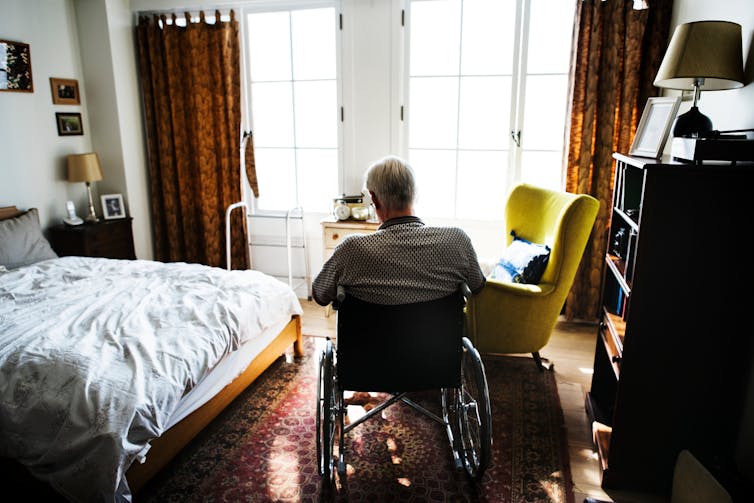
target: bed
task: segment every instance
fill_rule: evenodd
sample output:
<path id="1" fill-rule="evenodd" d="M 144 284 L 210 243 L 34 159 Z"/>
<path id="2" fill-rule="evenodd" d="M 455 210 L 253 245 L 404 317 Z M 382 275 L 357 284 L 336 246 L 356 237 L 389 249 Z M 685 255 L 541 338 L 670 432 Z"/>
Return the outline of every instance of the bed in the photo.
<path id="1" fill-rule="evenodd" d="M 258 271 L 231 271 L 195 264 L 79 257 L 58 257 L 42 234 L 36 209 L 21 212 L 12 207 L 0 209 L 0 457 L 13 459 L 72 501 L 127 501 L 264 370 L 292 346 L 295 354 L 302 355 L 300 316 L 303 312 L 295 294 L 287 285 Z"/>

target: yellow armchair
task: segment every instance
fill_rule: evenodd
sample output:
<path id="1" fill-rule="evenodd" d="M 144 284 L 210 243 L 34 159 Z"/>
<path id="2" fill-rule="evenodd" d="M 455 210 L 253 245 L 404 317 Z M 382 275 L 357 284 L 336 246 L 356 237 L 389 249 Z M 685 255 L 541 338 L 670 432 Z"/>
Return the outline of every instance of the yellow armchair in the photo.
<path id="1" fill-rule="evenodd" d="M 550 257 L 539 284 L 506 283 L 489 278 L 483 290 L 473 297 L 468 308 L 469 331 L 474 345 L 482 353 L 531 353 L 539 369 L 552 368 L 538 351 L 546 345 L 571 287 L 599 209 L 599 201 L 588 195 L 554 191 L 521 183 L 510 191 L 505 210 L 505 232 L 509 245 L 512 241 L 511 230 L 515 231 L 516 235 L 533 242 L 545 244 L 551 247 Z"/>

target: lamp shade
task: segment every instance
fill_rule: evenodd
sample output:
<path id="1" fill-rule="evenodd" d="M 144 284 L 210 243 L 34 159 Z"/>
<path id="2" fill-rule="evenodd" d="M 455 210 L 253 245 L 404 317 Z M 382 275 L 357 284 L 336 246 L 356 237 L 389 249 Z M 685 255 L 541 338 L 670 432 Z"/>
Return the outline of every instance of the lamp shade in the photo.
<path id="1" fill-rule="evenodd" d="M 653 85 L 658 87 L 683 90 L 693 90 L 696 82 L 700 90 L 723 90 L 743 87 L 744 81 L 741 28 L 740 24 L 724 21 L 700 21 L 682 24 L 676 27 Z"/>
<path id="2" fill-rule="evenodd" d="M 98 156 L 96 153 L 86 153 L 82 154 L 72 154 L 67 157 L 67 180 L 70 182 L 89 182 L 102 180 L 103 176 Z"/>

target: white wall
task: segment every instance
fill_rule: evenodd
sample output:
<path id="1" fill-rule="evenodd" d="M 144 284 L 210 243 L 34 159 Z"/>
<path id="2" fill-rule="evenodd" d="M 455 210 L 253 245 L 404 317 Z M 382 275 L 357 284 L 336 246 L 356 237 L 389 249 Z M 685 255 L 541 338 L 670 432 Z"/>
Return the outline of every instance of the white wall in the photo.
<path id="1" fill-rule="evenodd" d="M 143 133 L 136 75 L 130 12 L 127 0 L 55 0 L 4 0 L 0 5 L 0 38 L 30 44 L 34 93 L 0 92 L 0 114 L 7 119 L 0 122 L 0 205 L 15 205 L 21 208 L 38 207 L 43 228 L 59 223 L 65 215 L 65 201 L 73 200 L 80 216 L 87 214 L 87 198 L 84 184 L 70 184 L 65 181 L 65 159 L 68 154 L 95 151 L 100 155 L 104 180 L 91 184 L 96 212 L 102 217 L 99 193 L 122 193 L 129 214 L 134 217 L 134 238 L 137 258 L 152 259 L 152 247 L 149 221 Z M 49 77 L 74 79 L 78 81 L 81 98 L 81 106 L 52 105 Z M 81 112 L 84 134 L 80 136 L 57 136 L 55 112 Z"/>
<path id="2" fill-rule="evenodd" d="M 83 78 L 76 23 L 72 0 L 50 2 L 45 0 L 4 0 L 0 5 L 0 39 L 22 42 L 30 45 L 33 92 L 0 92 L 0 158 L 0 206 L 15 205 L 22 209 L 38 207 L 43 227 L 59 222 L 66 215 L 65 204 L 68 199 L 74 201 L 80 215 L 86 215 L 87 199 L 84 183 L 68 184 L 65 180 L 66 173 L 65 159 L 68 154 L 92 151 L 91 124 L 89 120 L 86 93 L 87 85 Z M 49 77 L 78 79 L 81 106 L 53 105 Z M 57 136 L 55 112 L 81 112 L 84 136 Z M 96 195 L 97 183 L 93 187 Z"/>

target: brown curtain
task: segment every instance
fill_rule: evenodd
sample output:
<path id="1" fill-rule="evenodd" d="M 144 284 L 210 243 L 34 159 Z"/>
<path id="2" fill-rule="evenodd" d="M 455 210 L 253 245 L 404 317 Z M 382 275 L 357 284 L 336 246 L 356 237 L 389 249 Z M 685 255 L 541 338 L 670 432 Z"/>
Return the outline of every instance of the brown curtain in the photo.
<path id="1" fill-rule="evenodd" d="M 569 319 L 597 320 L 599 311 L 599 298 L 607 239 L 607 232 L 612 206 L 612 191 L 614 164 L 612 157 L 613 152 L 627 153 L 648 97 L 659 95 L 658 89 L 652 85 L 667 46 L 673 0 L 650 0 L 646 9 L 634 10 L 634 0 L 577 0 L 577 6 L 572 60 L 570 118 L 568 137 L 566 191 L 591 194 L 602 203 L 593 232 L 565 306 L 565 317 Z"/>
<path id="2" fill-rule="evenodd" d="M 170 25 L 165 16 L 140 17 L 136 30 L 140 77 L 145 116 L 155 255 L 160 261 L 184 261 L 222 267 L 226 267 L 225 238 L 225 211 L 229 205 L 241 200 L 241 98 L 239 25 L 231 10 L 229 22 L 221 22 L 217 11 L 215 24 L 206 24 L 203 11 L 198 22 L 193 22 L 186 13 L 186 27 L 176 26 L 174 14 Z M 231 260 L 234 268 L 248 268 L 248 241 L 243 211 L 235 210 L 232 217 Z"/>

